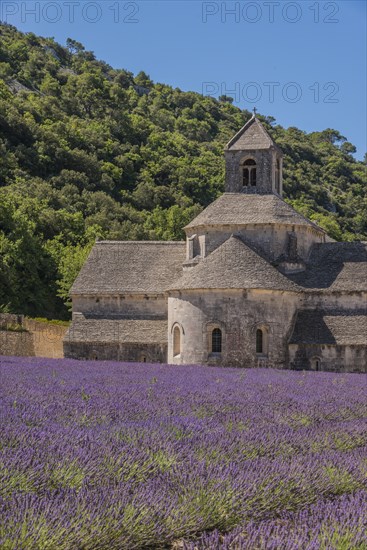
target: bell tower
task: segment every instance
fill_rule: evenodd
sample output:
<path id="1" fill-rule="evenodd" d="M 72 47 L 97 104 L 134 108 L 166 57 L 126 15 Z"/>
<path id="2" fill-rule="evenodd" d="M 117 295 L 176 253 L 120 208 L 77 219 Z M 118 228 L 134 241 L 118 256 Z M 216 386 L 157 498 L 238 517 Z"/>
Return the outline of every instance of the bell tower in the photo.
<path id="1" fill-rule="evenodd" d="M 232 193 L 265 194 L 275 194 L 282 197 L 282 176 L 283 154 L 256 116 L 256 108 L 252 117 L 234 137 L 230 140 L 225 149 L 226 173 L 225 191 Z"/>

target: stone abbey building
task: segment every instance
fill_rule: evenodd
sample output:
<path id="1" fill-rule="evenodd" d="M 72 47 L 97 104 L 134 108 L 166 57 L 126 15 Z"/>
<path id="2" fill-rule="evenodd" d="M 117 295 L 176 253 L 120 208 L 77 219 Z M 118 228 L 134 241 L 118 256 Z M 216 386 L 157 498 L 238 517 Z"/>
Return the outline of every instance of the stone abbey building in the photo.
<path id="1" fill-rule="evenodd" d="M 243 367 L 268 366 L 282 368 L 367 372 L 367 242 L 335 242 L 319 227 L 298 213 L 282 199 L 282 153 L 255 116 L 232 139 L 225 148 L 226 171 L 225 193 L 202 212 L 185 228 L 187 242 L 97 242 L 71 289 L 73 305 L 73 321 L 64 341 L 65 356 L 71 358 L 149 362 L 166 362 L 174 364 L 218 364 Z"/>

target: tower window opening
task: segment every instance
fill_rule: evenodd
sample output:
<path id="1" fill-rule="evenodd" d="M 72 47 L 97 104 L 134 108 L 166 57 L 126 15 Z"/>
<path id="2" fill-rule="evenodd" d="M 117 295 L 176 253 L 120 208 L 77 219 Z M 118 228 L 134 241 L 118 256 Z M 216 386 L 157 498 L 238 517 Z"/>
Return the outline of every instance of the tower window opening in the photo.
<path id="1" fill-rule="evenodd" d="M 221 353 L 222 351 L 222 332 L 219 328 L 215 328 L 212 332 L 212 353 Z"/>
<path id="2" fill-rule="evenodd" d="M 256 334 L 256 353 L 262 354 L 264 351 L 263 332 L 261 329 L 257 329 Z"/>
<path id="3" fill-rule="evenodd" d="M 256 168 L 252 170 L 251 169 L 250 176 L 251 182 L 251 186 L 256 186 Z"/>
<path id="4" fill-rule="evenodd" d="M 248 159 L 243 163 L 242 170 L 242 182 L 244 187 L 248 187 L 249 185 L 254 186 L 256 186 L 256 162 L 252 159 Z"/>
<path id="5" fill-rule="evenodd" d="M 248 169 L 246 168 L 244 168 L 243 171 L 243 186 L 246 187 L 249 185 L 250 174 Z"/>

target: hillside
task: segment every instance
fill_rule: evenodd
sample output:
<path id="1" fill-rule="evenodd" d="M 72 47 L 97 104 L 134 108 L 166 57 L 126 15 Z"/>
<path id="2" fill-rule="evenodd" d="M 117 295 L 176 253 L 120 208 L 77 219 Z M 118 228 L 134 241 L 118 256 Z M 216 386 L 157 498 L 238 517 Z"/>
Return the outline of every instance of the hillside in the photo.
<path id="1" fill-rule="evenodd" d="M 21 33 L 11 26 L 0 24 L 0 309 L 5 311 L 60 318 L 68 318 L 68 290 L 96 237 L 112 239 L 179 239 L 183 237 L 181 228 L 223 191 L 224 173 L 223 146 L 251 116 L 250 111 L 237 109 L 225 96 L 220 101 L 151 81 L 144 71 L 135 76 L 126 70 L 117 70 L 98 60 L 79 43 L 70 39 L 64 48 L 51 39 Z M 286 199 L 299 211 L 322 226 L 337 240 L 367 239 L 366 165 L 353 159 L 354 146 L 334 128 L 308 134 L 294 127 L 286 129 L 276 124 L 273 118 L 259 116 L 285 154 L 284 184 Z"/>

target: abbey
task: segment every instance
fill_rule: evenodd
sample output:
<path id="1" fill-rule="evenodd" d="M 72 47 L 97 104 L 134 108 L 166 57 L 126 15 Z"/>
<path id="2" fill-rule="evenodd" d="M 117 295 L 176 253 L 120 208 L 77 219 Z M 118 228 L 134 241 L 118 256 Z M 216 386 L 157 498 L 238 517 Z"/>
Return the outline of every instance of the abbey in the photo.
<path id="1" fill-rule="evenodd" d="M 64 341 L 64 355 L 71 358 L 149 362 L 167 362 L 175 364 L 207 364 L 244 367 L 262 367 L 367 372 L 367 242 L 336 243 L 319 227 L 298 213 L 282 199 L 283 154 L 254 115 L 225 147 L 226 174 L 225 193 L 185 227 L 186 242 L 146 242 L 102 241 L 96 243 L 72 288 L 73 321 Z"/>

